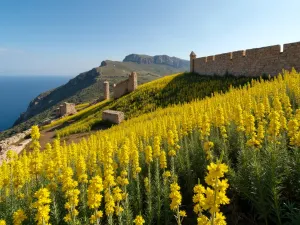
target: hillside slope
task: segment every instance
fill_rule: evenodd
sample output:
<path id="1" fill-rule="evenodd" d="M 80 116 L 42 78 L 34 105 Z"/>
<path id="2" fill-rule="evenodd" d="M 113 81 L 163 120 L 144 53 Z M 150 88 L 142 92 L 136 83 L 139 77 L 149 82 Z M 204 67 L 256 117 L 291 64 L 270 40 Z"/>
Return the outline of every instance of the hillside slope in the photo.
<path id="1" fill-rule="evenodd" d="M 159 108 L 164 108 L 173 105 L 181 104 L 204 98 L 215 92 L 227 92 L 231 86 L 235 87 L 246 84 L 252 79 L 248 77 L 240 77 L 226 76 L 222 77 L 218 76 L 206 76 L 190 73 L 186 73 L 182 74 L 176 74 L 164 77 L 148 83 L 139 86 L 137 90 L 119 99 L 106 102 L 95 107 L 86 108 L 84 113 L 79 113 L 76 115 L 67 117 L 57 121 L 45 127 L 48 128 L 64 123 L 62 126 L 57 127 L 57 133 L 61 137 L 76 133 L 86 132 L 92 129 L 97 129 L 103 123 L 101 119 L 103 110 L 108 109 L 123 111 L 125 114 L 126 119 L 138 116 L 146 113 L 155 111 Z"/>
<path id="2" fill-rule="evenodd" d="M 32 207 L 32 201 L 26 201 L 44 192 L 51 212 L 49 216 L 51 224 L 61 224 L 62 218 L 68 218 L 70 212 L 64 209 L 71 204 L 77 212 L 73 219 L 75 224 L 87 224 L 95 214 L 93 210 L 85 210 L 87 205 L 93 209 L 96 197 L 104 194 L 104 201 L 97 204 L 102 224 L 112 224 L 118 220 L 122 223 L 143 217 L 147 224 L 177 224 L 176 217 L 183 220 L 182 225 L 193 225 L 203 221 L 207 224 L 233 224 L 239 225 L 268 224 L 298 225 L 300 204 L 300 150 L 300 126 L 300 74 L 293 71 L 274 78 L 254 80 L 242 87 L 230 88 L 225 81 L 228 77 L 222 77 L 216 82 L 211 78 L 211 85 L 226 87 L 228 91 L 188 103 L 169 106 L 125 121 L 119 125 L 93 134 L 77 143 L 67 144 L 61 139 L 57 139 L 43 151 L 38 148 L 39 137 L 35 138 L 31 154 L 26 154 L 16 157 L 12 154 L 12 160 L 0 166 L 1 178 L 1 186 L 3 190 L 11 188 L 18 184 L 16 191 L 1 192 L 0 216 L 12 225 L 12 212 L 21 208 L 28 216 Z M 167 77 L 140 87 L 147 98 L 146 91 L 159 86 L 166 92 L 169 84 L 183 77 L 190 78 L 192 74 L 175 75 L 167 82 Z M 188 98 L 184 95 L 194 95 L 201 90 L 208 90 L 202 86 L 207 82 L 198 82 L 202 88 L 198 90 L 183 93 L 177 96 Z M 124 97 L 121 101 L 139 99 L 136 91 Z M 29 215 L 26 224 L 34 224 L 34 217 Z M 115 213 L 120 205 L 125 208 L 120 214 Z M 113 212 L 106 210 L 108 204 L 113 205 Z M 38 128 L 34 126 L 32 134 L 38 134 Z M 48 196 L 57 196 L 51 202 Z M 24 197 L 20 201 L 20 192 Z M 167 92 L 159 93 L 168 96 Z M 36 192 L 40 187 L 42 191 Z"/>
<path id="3" fill-rule="evenodd" d="M 30 102 L 26 112 L 22 113 L 15 123 L 13 128 L 3 132 L 0 135 L 0 140 L 13 134 L 19 132 L 28 128 L 34 124 L 38 124 L 48 118 L 52 118 L 52 112 L 57 106 L 63 102 L 73 102 L 77 104 L 81 103 L 90 102 L 103 98 L 103 82 L 106 80 L 110 82 L 111 88 L 115 82 L 116 83 L 121 81 L 127 79 L 129 73 L 135 70 L 138 74 L 138 83 L 140 84 L 151 81 L 163 76 L 170 74 L 187 71 L 189 70 L 189 61 L 177 59 L 180 64 L 176 63 L 173 66 L 170 62 L 173 57 L 164 56 L 159 62 L 147 63 L 147 64 L 130 61 L 126 61 L 126 56 L 123 62 L 107 60 L 103 61 L 99 67 L 94 68 L 91 70 L 80 74 L 64 85 L 41 94 Z M 153 57 L 160 58 L 159 56 L 155 56 Z"/>

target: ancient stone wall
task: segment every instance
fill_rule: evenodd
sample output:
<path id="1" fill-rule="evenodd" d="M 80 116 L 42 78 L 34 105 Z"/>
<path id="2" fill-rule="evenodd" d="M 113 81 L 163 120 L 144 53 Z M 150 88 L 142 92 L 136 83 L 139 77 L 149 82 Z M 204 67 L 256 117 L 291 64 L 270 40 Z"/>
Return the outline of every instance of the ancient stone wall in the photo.
<path id="1" fill-rule="evenodd" d="M 77 113 L 77 111 L 74 103 L 69 103 L 65 102 L 58 107 L 60 108 L 56 108 L 55 113 L 57 117 L 65 116 L 67 115 L 71 115 Z"/>
<path id="2" fill-rule="evenodd" d="M 103 110 L 102 116 L 102 120 L 112 122 L 110 123 L 119 124 L 124 120 L 124 113 L 120 111 L 109 110 L 105 110 L 104 112 Z"/>
<path id="3" fill-rule="evenodd" d="M 114 85 L 114 97 L 115 99 L 119 98 L 124 95 L 134 91 L 137 87 L 137 74 L 134 72 L 132 72 L 129 76 L 129 78 L 128 79 L 118 83 Z"/>
<path id="4" fill-rule="evenodd" d="M 193 52 L 190 54 L 191 66 L 191 72 L 194 72 L 205 75 L 223 75 L 227 73 L 237 76 L 260 76 L 264 74 L 271 75 L 276 75 L 284 69 L 289 70 L 294 67 L 298 71 L 300 71 L 300 41 L 295 43 L 285 44 L 283 46 L 283 50 L 281 53 L 280 45 L 277 45 L 260 48 L 250 49 L 232 52 L 210 56 L 198 58 L 196 56 Z"/>

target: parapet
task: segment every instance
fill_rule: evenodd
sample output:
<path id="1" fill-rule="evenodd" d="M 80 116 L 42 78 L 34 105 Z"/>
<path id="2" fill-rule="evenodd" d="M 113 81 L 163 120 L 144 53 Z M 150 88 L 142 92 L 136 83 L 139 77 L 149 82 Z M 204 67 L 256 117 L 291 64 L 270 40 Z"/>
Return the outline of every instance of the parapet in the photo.
<path id="1" fill-rule="evenodd" d="M 190 55 L 191 63 L 191 67 L 190 71 L 205 75 L 223 75 L 227 73 L 237 76 L 243 75 L 246 76 L 260 76 L 264 74 L 271 75 L 276 75 L 284 69 L 290 70 L 293 66 L 296 70 L 300 70 L 300 42 L 283 44 L 283 51 L 281 52 L 281 45 L 276 45 L 259 48 L 250 49 L 231 52 L 210 56 L 198 58 L 195 58 L 195 54 L 193 51 Z"/>
<path id="2" fill-rule="evenodd" d="M 104 121 L 108 121 L 115 124 L 120 124 L 124 119 L 124 113 L 120 111 L 110 110 L 105 110 L 104 112 L 103 110 L 102 116 L 102 120 Z"/>

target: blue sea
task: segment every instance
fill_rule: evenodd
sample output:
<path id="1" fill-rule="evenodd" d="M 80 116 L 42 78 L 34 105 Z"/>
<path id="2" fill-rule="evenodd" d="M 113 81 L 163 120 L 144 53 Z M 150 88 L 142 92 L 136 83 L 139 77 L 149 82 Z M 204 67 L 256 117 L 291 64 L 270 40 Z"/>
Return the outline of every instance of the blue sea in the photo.
<path id="1" fill-rule="evenodd" d="M 41 93 L 46 91 L 57 87 L 69 81 L 73 77 L 69 76 L 6 76 L 0 75 L 0 131 L 10 128 L 22 112 L 26 111 L 30 101 Z"/>

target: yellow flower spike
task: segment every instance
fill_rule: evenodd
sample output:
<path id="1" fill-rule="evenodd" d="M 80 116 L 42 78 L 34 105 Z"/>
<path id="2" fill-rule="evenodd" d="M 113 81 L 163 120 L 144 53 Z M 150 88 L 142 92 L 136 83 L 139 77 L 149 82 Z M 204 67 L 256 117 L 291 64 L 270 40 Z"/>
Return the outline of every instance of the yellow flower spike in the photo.
<path id="1" fill-rule="evenodd" d="M 153 157 L 155 158 L 160 157 L 161 153 L 161 147 L 160 149 L 161 141 L 161 140 L 159 136 L 155 136 L 154 139 L 154 141 L 153 146 L 154 144 L 153 151 Z"/>
<path id="2" fill-rule="evenodd" d="M 35 192 L 34 197 L 38 200 L 32 204 L 32 207 L 38 210 L 36 214 L 35 219 L 36 220 L 38 225 L 42 225 L 47 224 L 50 219 L 49 212 L 50 214 L 50 205 L 51 201 L 50 197 L 50 193 L 47 188 L 42 188 Z"/>
<path id="3" fill-rule="evenodd" d="M 171 192 L 169 196 L 171 200 L 170 208 L 174 211 L 178 209 L 178 208 L 181 204 L 182 197 L 180 193 L 180 188 L 178 184 L 174 182 L 174 183 L 171 184 L 170 187 Z"/>
<path id="4" fill-rule="evenodd" d="M 149 164 L 153 161 L 152 152 L 152 147 L 148 145 L 147 147 L 146 145 L 145 152 L 145 159 L 147 164 Z"/>
<path id="5" fill-rule="evenodd" d="M 94 176 L 90 181 L 90 185 L 89 183 L 87 194 L 88 200 L 87 204 L 90 209 L 96 209 L 100 207 L 102 198 L 101 192 L 103 191 L 103 187 L 102 180 L 100 176 Z"/>
<path id="6" fill-rule="evenodd" d="M 160 168 L 162 169 L 166 169 L 167 167 L 167 160 L 165 151 L 161 151 L 160 158 L 159 163 L 160 161 Z"/>
<path id="7" fill-rule="evenodd" d="M 136 224 L 134 225 L 142 225 L 146 222 L 145 221 L 141 215 L 140 215 L 136 216 L 136 217 L 133 222 Z"/>
<path id="8" fill-rule="evenodd" d="M 17 211 L 13 213 L 13 224 L 16 225 L 22 225 L 22 223 L 26 218 L 27 220 L 27 217 L 22 209 L 21 209 L 17 210 Z"/>

